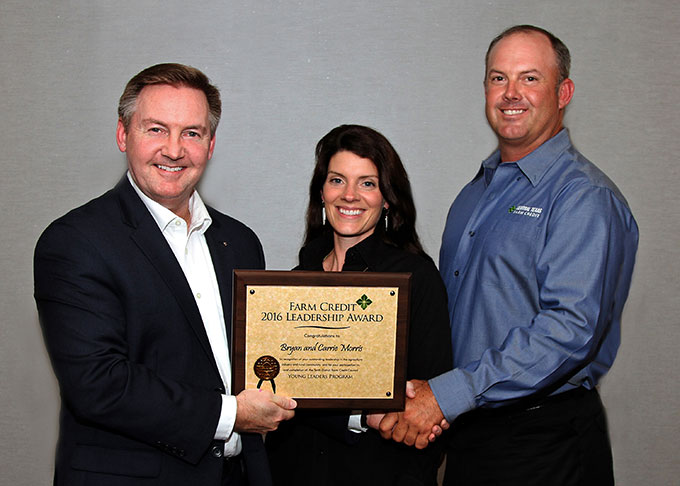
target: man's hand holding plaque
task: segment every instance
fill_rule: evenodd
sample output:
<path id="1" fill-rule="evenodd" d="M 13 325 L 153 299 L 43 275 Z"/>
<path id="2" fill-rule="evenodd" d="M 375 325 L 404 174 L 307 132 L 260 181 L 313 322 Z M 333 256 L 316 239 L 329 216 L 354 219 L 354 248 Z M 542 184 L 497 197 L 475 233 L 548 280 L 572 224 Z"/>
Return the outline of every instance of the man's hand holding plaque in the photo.
<path id="1" fill-rule="evenodd" d="M 237 413 L 234 426 L 234 430 L 240 433 L 258 433 L 263 434 L 277 429 L 280 422 L 290 419 L 294 416 L 294 410 L 297 404 L 295 400 L 280 395 L 276 395 L 267 390 L 257 389 L 242 390 L 236 397 L 237 403 Z"/>

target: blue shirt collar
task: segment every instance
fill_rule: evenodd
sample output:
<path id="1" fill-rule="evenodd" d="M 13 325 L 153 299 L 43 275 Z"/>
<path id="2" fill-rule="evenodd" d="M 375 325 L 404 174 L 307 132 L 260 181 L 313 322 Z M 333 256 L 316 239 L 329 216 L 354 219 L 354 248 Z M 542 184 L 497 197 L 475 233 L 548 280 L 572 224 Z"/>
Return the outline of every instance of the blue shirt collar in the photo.
<path id="1" fill-rule="evenodd" d="M 560 154 L 571 145 L 569 134 L 567 129 L 563 128 L 560 132 L 533 151 L 521 159 L 515 162 L 509 162 L 506 164 L 515 164 L 534 187 L 537 185 L 549 169 L 557 160 Z M 483 161 L 478 177 L 484 173 L 487 186 L 500 163 L 500 151 L 496 150 L 490 157 Z"/>

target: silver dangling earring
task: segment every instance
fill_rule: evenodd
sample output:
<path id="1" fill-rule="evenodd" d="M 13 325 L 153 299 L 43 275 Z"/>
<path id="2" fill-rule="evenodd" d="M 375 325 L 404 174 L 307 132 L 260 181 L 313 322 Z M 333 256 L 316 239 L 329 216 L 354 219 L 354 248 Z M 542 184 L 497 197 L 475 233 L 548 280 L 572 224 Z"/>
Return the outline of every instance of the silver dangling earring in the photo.
<path id="1" fill-rule="evenodd" d="M 389 228 L 389 224 L 388 219 L 389 210 L 387 209 L 385 209 L 385 216 L 384 221 L 385 219 L 385 232 L 387 232 Z"/>
<path id="2" fill-rule="evenodd" d="M 326 222 L 326 217 L 325 204 L 325 202 L 323 206 L 322 204 L 322 226 L 325 226 Z"/>

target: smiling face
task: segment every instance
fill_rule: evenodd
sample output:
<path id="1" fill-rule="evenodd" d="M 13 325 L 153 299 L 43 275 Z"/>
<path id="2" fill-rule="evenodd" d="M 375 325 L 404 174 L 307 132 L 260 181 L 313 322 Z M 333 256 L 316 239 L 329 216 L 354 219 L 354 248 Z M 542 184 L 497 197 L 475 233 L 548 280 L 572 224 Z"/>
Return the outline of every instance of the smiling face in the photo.
<path id="1" fill-rule="evenodd" d="M 129 170 L 135 182 L 144 194 L 186 220 L 190 220 L 188 201 L 206 166 L 213 153 L 215 138 L 210 136 L 209 109 L 205 94 L 199 90 L 182 86 L 176 87 L 169 85 L 151 85 L 143 88 L 138 97 L 136 108 L 127 132 L 119 119 L 117 129 L 117 142 L 120 150 L 126 153 Z"/>
<path id="2" fill-rule="evenodd" d="M 565 108 L 571 99 L 574 89 L 573 82 L 568 78 L 558 85 L 558 69 L 556 55 L 549 40 L 545 35 L 533 32 L 523 33 L 512 34 L 500 40 L 490 51 L 485 81 L 486 109 L 487 120 L 498 138 L 502 162 L 515 161 L 527 155 L 560 131 Z"/>
<path id="3" fill-rule="evenodd" d="M 329 163 L 327 176 L 322 189 L 322 199 L 325 204 L 327 218 L 334 231 L 336 240 L 342 239 L 351 245 L 358 243 L 373 233 L 380 218 L 383 207 L 387 207 L 379 187 L 379 176 L 377 168 L 370 159 L 360 157 L 350 151 L 340 151 L 332 156 Z"/>

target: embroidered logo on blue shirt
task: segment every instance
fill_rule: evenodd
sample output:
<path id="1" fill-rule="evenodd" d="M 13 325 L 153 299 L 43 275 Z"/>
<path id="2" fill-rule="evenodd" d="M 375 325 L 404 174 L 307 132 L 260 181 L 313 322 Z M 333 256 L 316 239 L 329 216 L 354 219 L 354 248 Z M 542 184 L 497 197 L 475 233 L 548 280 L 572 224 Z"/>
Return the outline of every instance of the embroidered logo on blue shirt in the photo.
<path id="1" fill-rule="evenodd" d="M 509 213 L 536 218 L 540 216 L 544 208 L 537 207 L 533 207 L 522 205 L 517 206 L 513 205 L 508 210 Z"/>

